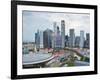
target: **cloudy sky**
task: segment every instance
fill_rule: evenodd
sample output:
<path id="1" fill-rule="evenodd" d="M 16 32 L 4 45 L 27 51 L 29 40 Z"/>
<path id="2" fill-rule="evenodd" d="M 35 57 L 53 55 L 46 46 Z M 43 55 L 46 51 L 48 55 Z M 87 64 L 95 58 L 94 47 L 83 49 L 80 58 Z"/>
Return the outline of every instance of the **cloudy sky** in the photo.
<path id="1" fill-rule="evenodd" d="M 57 24 L 61 30 L 61 20 L 65 20 L 65 34 L 68 35 L 69 35 L 69 29 L 75 29 L 75 35 L 78 36 L 80 35 L 80 30 L 84 30 L 85 33 L 89 33 L 90 31 L 90 16 L 89 14 L 77 13 L 62 13 L 56 12 L 58 13 L 52 12 L 44 12 L 28 11 L 23 11 L 23 17 L 22 15 L 23 21 L 23 41 L 26 41 L 24 42 L 29 41 L 27 42 L 32 41 L 32 43 L 35 39 L 35 33 L 36 33 L 38 29 L 43 31 L 48 28 L 52 30 L 54 30 L 53 27 L 53 23 L 56 22 L 57 22 Z"/>

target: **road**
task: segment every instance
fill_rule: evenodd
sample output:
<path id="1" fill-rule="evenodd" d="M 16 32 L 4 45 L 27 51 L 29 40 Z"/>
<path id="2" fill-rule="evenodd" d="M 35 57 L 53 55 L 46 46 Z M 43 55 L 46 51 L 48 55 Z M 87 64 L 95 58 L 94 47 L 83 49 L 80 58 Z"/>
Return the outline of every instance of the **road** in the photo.
<path id="1" fill-rule="evenodd" d="M 87 62 L 79 61 L 75 61 L 75 66 L 89 66 L 89 63 Z"/>

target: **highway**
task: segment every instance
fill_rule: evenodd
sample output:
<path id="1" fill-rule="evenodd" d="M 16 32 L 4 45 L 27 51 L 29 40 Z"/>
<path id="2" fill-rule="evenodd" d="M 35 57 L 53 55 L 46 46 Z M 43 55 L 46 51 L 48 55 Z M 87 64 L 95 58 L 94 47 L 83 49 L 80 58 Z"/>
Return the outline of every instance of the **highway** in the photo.
<path id="1" fill-rule="evenodd" d="M 75 61 L 75 66 L 89 66 L 89 63 L 87 62 L 79 61 Z"/>

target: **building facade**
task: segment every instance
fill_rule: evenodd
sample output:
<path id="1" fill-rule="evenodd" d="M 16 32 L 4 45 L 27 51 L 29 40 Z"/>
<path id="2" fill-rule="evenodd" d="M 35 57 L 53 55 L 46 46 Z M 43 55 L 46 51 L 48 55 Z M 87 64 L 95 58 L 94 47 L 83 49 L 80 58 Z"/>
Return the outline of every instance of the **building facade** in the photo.
<path id="1" fill-rule="evenodd" d="M 43 31 L 40 31 L 40 48 L 43 48 Z"/>
<path id="2" fill-rule="evenodd" d="M 84 31 L 80 31 L 80 48 L 83 48 L 84 46 L 84 40 L 85 42 L 84 35 Z"/>
<path id="3" fill-rule="evenodd" d="M 65 46 L 65 21 L 63 20 L 61 20 L 61 31 L 62 43 L 62 48 L 66 47 Z"/>
<path id="4" fill-rule="evenodd" d="M 55 48 L 62 48 L 62 38 L 60 34 L 59 26 L 57 26 L 57 33 L 55 37 L 56 38 L 55 43 Z"/>
<path id="5" fill-rule="evenodd" d="M 52 48 L 52 31 L 53 30 L 47 29 L 43 32 L 43 44 L 44 48 Z"/>
<path id="6" fill-rule="evenodd" d="M 90 47 L 90 34 L 88 33 L 86 33 L 86 39 L 84 45 L 84 47 L 89 49 Z"/>
<path id="7" fill-rule="evenodd" d="M 35 44 L 37 49 L 41 48 L 40 47 L 40 31 L 38 29 L 36 34 L 35 32 Z"/>
<path id="8" fill-rule="evenodd" d="M 75 47 L 75 34 L 74 29 L 70 29 L 70 38 L 69 45 L 71 48 Z"/>
<path id="9" fill-rule="evenodd" d="M 56 42 L 57 29 L 57 23 L 55 22 L 53 23 L 54 31 L 52 35 L 52 48 L 55 48 Z"/>
<path id="10" fill-rule="evenodd" d="M 52 48 L 56 47 L 55 46 L 55 36 L 53 31 L 52 33 Z"/>
<path id="11" fill-rule="evenodd" d="M 75 47 L 78 48 L 80 47 L 80 38 L 81 37 L 77 36 L 75 38 Z"/>
<path id="12" fill-rule="evenodd" d="M 65 47 L 69 47 L 69 40 L 70 42 L 69 37 L 67 34 L 65 37 Z"/>

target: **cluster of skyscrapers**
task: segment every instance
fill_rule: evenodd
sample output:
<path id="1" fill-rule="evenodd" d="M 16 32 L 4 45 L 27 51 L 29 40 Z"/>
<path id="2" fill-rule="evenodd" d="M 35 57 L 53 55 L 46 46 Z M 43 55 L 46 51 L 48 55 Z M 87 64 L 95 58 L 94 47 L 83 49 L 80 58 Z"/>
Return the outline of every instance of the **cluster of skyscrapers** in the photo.
<path id="1" fill-rule="evenodd" d="M 60 30 L 59 27 L 55 21 L 53 24 L 53 30 L 47 28 L 47 29 L 43 31 L 39 30 L 37 30 L 37 32 L 35 34 L 35 40 L 36 48 L 61 48 L 68 47 L 75 48 L 73 47 L 84 48 L 89 48 L 90 38 L 88 37 L 90 37 L 89 33 L 86 33 L 86 39 L 84 36 L 84 31 L 80 31 L 80 36 L 75 36 L 75 34 L 74 29 L 70 29 L 69 32 L 69 36 L 67 35 L 65 35 L 65 21 L 63 20 L 61 20 L 61 26 L 60 24 L 61 28 Z"/>
<path id="2" fill-rule="evenodd" d="M 69 33 L 70 31 L 69 37 L 67 34 L 65 37 L 66 42 L 65 40 L 65 45 L 66 47 L 77 48 L 88 48 L 89 50 L 90 46 L 90 34 L 88 33 L 87 32 L 85 36 L 83 29 L 81 32 L 80 30 L 80 36 L 75 36 L 75 34 L 74 29 L 70 29 Z"/>

